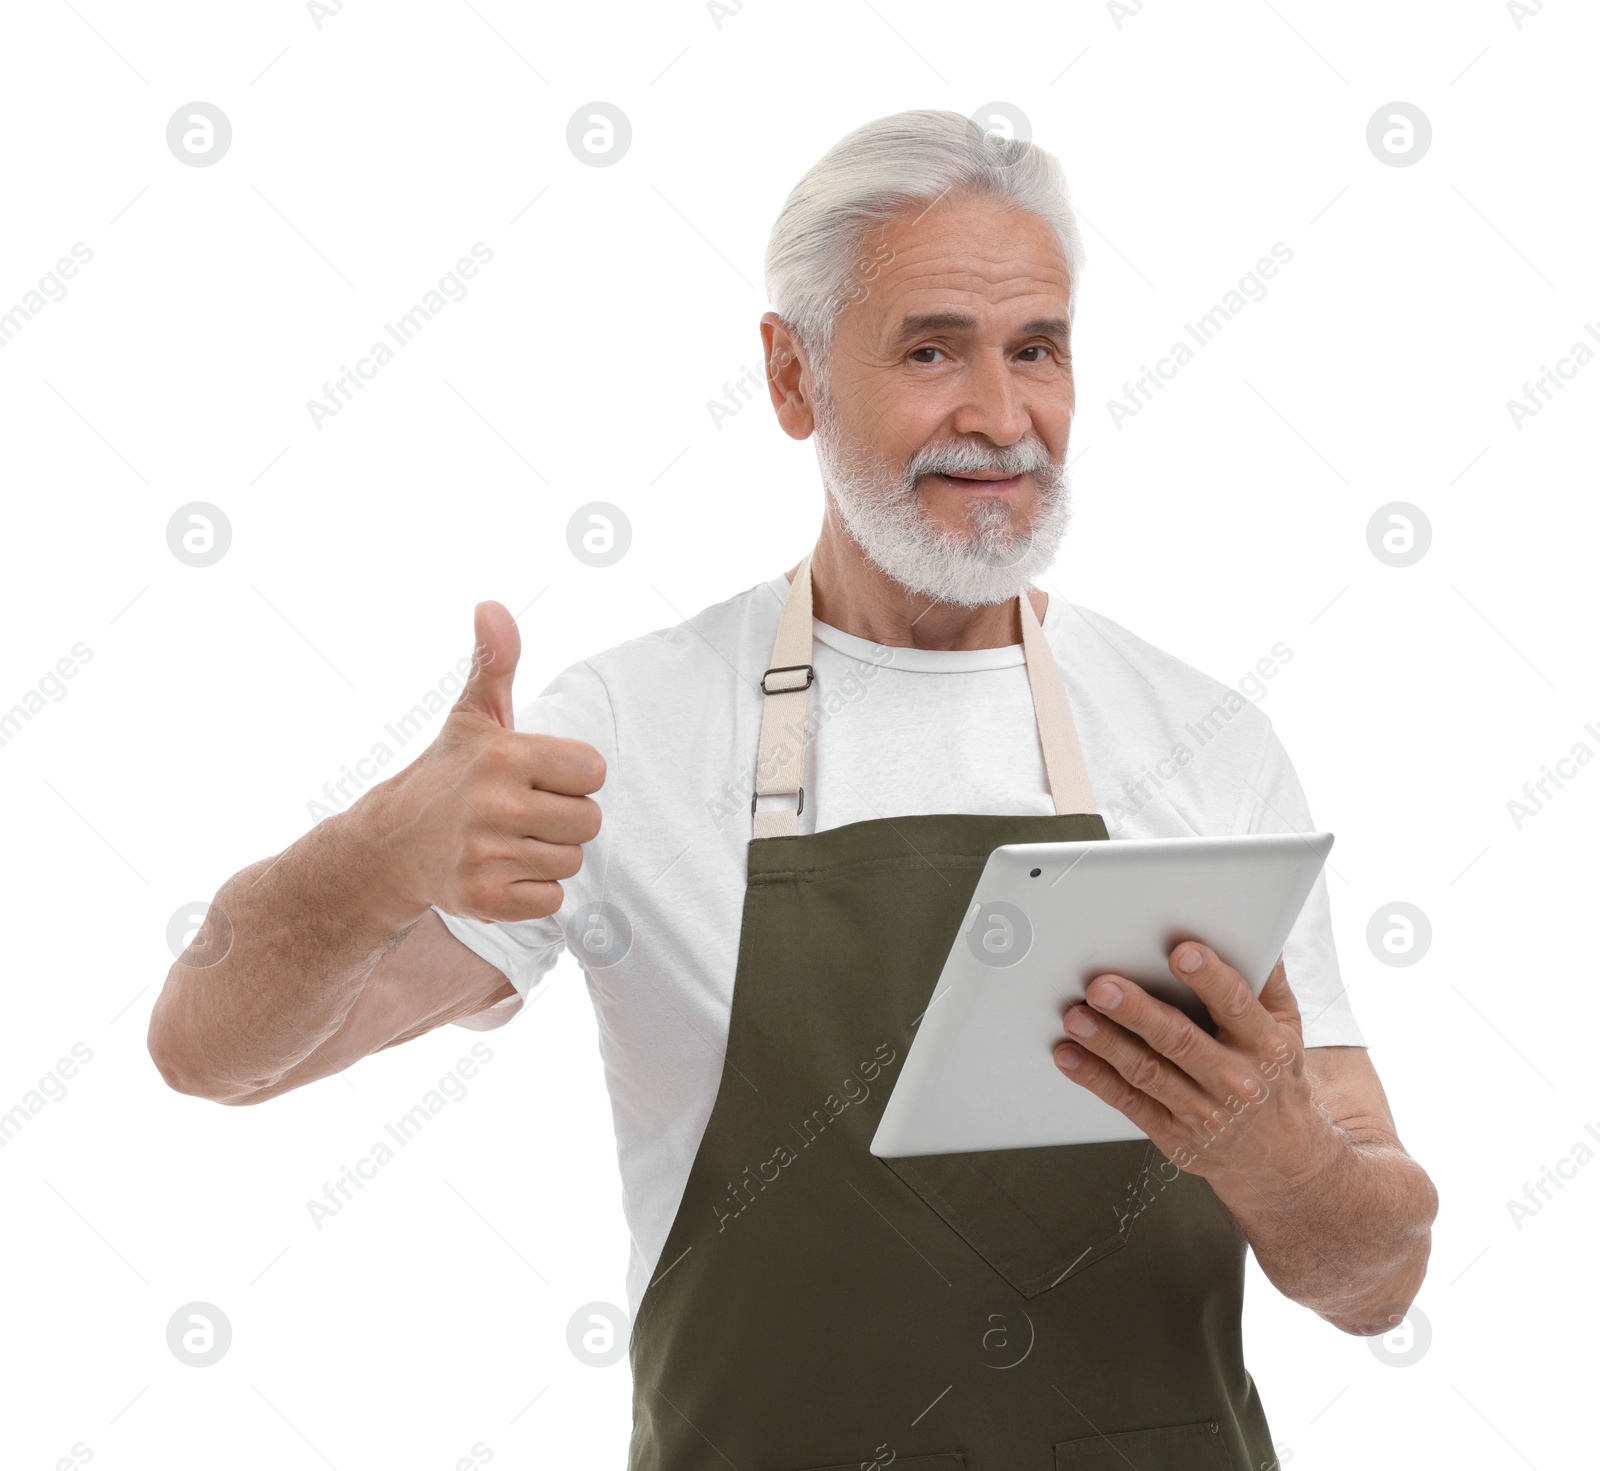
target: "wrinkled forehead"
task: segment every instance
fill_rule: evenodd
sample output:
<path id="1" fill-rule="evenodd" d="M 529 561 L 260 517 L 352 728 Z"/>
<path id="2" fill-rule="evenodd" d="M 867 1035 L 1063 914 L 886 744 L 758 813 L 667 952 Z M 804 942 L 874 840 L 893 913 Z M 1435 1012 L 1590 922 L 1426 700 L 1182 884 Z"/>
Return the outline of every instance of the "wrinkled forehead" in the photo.
<path id="1" fill-rule="evenodd" d="M 911 209 L 875 227 L 866 238 L 856 270 L 858 281 L 839 318 L 838 333 L 868 343 L 883 351 L 906 345 L 910 338 L 929 332 L 975 335 L 1067 335 L 1071 284 L 1066 256 L 1051 224 L 1038 215 L 1008 208 L 985 198 L 967 198 Z"/>

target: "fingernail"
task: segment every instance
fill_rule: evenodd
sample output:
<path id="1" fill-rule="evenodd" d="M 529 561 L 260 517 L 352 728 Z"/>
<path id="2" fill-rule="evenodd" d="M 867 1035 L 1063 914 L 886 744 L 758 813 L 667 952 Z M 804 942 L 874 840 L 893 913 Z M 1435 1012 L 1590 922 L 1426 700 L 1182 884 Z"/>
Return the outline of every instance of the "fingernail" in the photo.
<path id="1" fill-rule="evenodd" d="M 1191 973 L 1201 968 L 1204 958 L 1202 951 L 1197 947 L 1190 947 L 1179 961 L 1179 967 L 1183 972 Z"/>
<path id="2" fill-rule="evenodd" d="M 1100 980 L 1095 987 L 1095 993 L 1092 999 L 1096 1005 L 1105 1010 L 1114 1009 L 1121 1001 L 1123 994 L 1120 986 L 1109 980 Z"/>
<path id="3" fill-rule="evenodd" d="M 1057 1052 L 1056 1057 L 1059 1066 L 1065 1070 L 1074 1070 L 1080 1065 L 1081 1056 L 1075 1049 L 1064 1048 Z"/>
<path id="4" fill-rule="evenodd" d="M 1088 1013 L 1079 1009 L 1075 1009 L 1067 1015 L 1066 1029 L 1083 1036 L 1094 1036 L 1098 1028 Z"/>

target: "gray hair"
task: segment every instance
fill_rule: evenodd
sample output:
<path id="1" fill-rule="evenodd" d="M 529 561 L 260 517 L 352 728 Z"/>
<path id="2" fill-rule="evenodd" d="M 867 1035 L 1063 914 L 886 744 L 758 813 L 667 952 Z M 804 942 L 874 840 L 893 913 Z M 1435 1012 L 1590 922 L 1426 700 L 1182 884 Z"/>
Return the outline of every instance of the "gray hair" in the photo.
<path id="1" fill-rule="evenodd" d="M 909 207 L 932 204 L 946 194 L 981 193 L 1011 208 L 1041 216 L 1056 232 L 1069 268 L 1068 319 L 1074 316 L 1084 258 L 1083 242 L 1070 202 L 1065 174 L 1057 158 L 1036 144 L 987 134 L 976 122 L 954 111 L 912 109 L 861 125 L 834 145 L 792 189 L 771 232 L 764 265 L 769 301 L 810 358 L 824 394 L 827 362 L 839 313 L 863 286 L 864 246 L 873 229 Z"/>

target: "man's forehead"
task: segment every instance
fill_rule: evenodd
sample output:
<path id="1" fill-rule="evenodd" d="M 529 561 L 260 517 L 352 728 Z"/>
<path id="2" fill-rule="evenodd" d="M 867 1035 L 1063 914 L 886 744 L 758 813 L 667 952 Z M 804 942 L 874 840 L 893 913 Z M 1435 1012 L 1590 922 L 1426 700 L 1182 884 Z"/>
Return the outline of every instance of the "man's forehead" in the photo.
<path id="1" fill-rule="evenodd" d="M 1007 335 L 1050 335 L 1065 338 L 1070 284 L 1067 261 L 1053 226 L 1037 215 L 1000 208 L 988 200 L 945 201 L 940 207 L 887 222 L 875 233 L 865 291 L 853 304 L 859 325 L 874 339 L 898 344 L 923 332 L 970 333 L 998 330 Z"/>

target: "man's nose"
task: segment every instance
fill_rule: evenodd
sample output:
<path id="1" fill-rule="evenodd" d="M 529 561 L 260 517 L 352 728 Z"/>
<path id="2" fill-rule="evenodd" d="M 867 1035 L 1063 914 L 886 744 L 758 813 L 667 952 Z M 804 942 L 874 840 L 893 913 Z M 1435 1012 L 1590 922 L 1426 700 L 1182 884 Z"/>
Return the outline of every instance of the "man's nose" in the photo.
<path id="1" fill-rule="evenodd" d="M 952 428 L 962 435 L 981 434 L 999 446 L 1012 446 L 1025 437 L 1032 424 L 1018 387 L 1004 354 L 984 354 L 974 361 L 968 373 L 963 376 L 963 400 L 953 417 Z"/>

